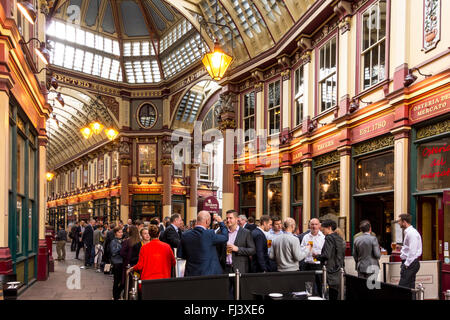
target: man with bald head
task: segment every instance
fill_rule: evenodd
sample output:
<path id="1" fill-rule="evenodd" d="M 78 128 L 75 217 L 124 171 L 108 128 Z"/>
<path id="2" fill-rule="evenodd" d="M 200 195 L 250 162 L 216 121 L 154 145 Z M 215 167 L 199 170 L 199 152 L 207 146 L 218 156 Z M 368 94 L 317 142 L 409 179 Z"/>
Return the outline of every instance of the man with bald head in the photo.
<path id="1" fill-rule="evenodd" d="M 305 248 L 309 243 L 311 250 L 305 259 L 304 270 L 310 271 L 311 270 L 321 270 L 321 266 L 318 260 L 313 258 L 313 254 L 320 255 L 323 246 L 325 242 L 325 236 L 320 230 L 320 226 L 321 226 L 320 222 L 316 217 L 310 220 L 309 226 L 310 232 L 303 237 L 301 244 L 301 248 Z"/>
<path id="2" fill-rule="evenodd" d="M 284 222 L 284 233 L 275 238 L 272 242 L 272 247 L 273 249 L 270 253 L 270 258 L 276 261 L 277 265 L 277 269 L 279 272 L 294 271 L 299 271 L 299 261 L 303 260 L 306 256 L 310 250 L 310 246 L 304 247 L 306 248 L 301 248 L 300 244 L 297 237 L 293 233 L 295 229 L 296 225 L 295 220 L 291 218 L 287 218 Z"/>
<path id="3" fill-rule="evenodd" d="M 226 244 L 228 240 L 228 230 L 219 215 L 215 214 L 213 219 L 219 223 L 220 232 L 216 233 L 214 230 L 208 229 L 211 222 L 211 214 L 207 211 L 200 211 L 198 214 L 196 224 L 193 229 L 183 233 L 181 237 L 179 249 L 177 252 L 178 257 L 186 260 L 185 276 L 196 276 L 222 274 L 223 272 L 217 253 L 216 245 L 221 244 Z"/>

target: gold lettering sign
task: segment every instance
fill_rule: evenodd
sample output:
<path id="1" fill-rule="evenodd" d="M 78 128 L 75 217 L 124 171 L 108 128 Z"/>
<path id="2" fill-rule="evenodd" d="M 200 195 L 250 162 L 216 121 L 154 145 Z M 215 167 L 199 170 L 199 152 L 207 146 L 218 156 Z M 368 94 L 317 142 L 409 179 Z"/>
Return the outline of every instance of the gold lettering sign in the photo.
<path id="1" fill-rule="evenodd" d="M 359 135 L 362 136 L 366 135 L 375 131 L 385 128 L 387 124 L 387 122 L 386 120 L 382 120 L 382 121 L 377 122 L 370 125 L 366 127 L 359 130 Z"/>
<path id="2" fill-rule="evenodd" d="M 450 91 L 446 91 L 446 92 L 436 95 L 421 101 L 418 103 L 412 105 L 410 111 L 410 117 L 413 122 L 421 121 L 426 119 L 432 117 L 448 112 L 450 109 Z"/>
<path id="3" fill-rule="evenodd" d="M 330 141 L 320 144 L 317 146 L 317 150 L 319 151 L 328 147 L 330 147 L 334 145 L 334 140 Z"/>

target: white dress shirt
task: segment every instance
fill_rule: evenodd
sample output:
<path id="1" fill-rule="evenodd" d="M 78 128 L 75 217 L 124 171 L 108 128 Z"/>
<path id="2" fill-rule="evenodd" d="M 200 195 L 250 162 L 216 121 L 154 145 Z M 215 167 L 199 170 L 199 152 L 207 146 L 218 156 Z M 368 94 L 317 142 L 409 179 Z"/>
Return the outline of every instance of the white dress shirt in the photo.
<path id="1" fill-rule="evenodd" d="M 417 230 L 411 226 L 410 226 L 404 230 L 404 239 L 400 257 L 403 261 L 404 259 L 406 267 L 409 267 L 414 260 L 421 256 L 422 252 L 422 240 L 421 236 Z"/>
<path id="2" fill-rule="evenodd" d="M 320 261 L 314 261 L 312 254 L 313 253 L 320 255 L 325 241 L 325 235 L 320 231 L 318 231 L 318 234 L 314 236 L 311 232 L 305 235 L 302 240 L 301 247 L 302 249 L 306 247 L 307 246 L 309 241 L 313 241 L 313 245 L 312 252 L 306 256 L 305 261 L 306 263 L 319 264 L 320 264 Z"/>

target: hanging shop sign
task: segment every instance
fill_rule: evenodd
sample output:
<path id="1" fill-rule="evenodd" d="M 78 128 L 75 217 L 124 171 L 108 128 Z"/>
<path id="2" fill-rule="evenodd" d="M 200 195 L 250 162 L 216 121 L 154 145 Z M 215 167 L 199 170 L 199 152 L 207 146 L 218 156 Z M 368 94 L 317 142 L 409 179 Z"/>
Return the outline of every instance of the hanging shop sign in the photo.
<path id="1" fill-rule="evenodd" d="M 392 128 L 394 124 L 394 120 L 395 116 L 394 113 L 391 113 L 378 118 L 377 118 L 356 126 L 351 129 L 351 139 L 352 143 L 357 143 L 389 132 Z"/>
<path id="2" fill-rule="evenodd" d="M 202 200 L 202 206 L 198 206 L 204 208 L 201 210 L 204 210 L 210 212 L 219 213 L 219 203 L 216 197 L 212 196 L 211 196 Z"/>
<path id="3" fill-rule="evenodd" d="M 307 151 L 307 147 L 305 146 L 301 146 L 293 151 L 291 155 L 292 158 L 291 162 L 292 164 L 296 164 L 300 162 L 303 156 L 306 152 Z"/>
<path id="4" fill-rule="evenodd" d="M 410 107 L 410 111 L 409 111 L 411 123 L 415 123 L 420 122 L 433 117 L 450 112 L 450 89 L 445 90 L 445 91 L 414 103 Z"/>

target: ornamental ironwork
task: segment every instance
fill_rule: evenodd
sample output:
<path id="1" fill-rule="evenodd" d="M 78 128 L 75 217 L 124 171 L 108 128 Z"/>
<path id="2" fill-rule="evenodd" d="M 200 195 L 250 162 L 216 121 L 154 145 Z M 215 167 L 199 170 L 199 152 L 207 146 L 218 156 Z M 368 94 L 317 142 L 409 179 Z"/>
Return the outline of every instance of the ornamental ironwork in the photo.
<path id="1" fill-rule="evenodd" d="M 438 135 L 441 134 L 450 132 L 450 120 L 448 120 L 435 124 L 430 125 L 420 128 L 417 132 L 417 139 L 420 139 Z"/>
<path id="2" fill-rule="evenodd" d="M 315 167 L 327 165 L 341 161 L 340 160 L 340 155 L 338 151 L 334 151 L 320 156 L 314 159 L 314 163 Z"/>
<path id="3" fill-rule="evenodd" d="M 394 146 L 394 136 L 392 135 L 388 135 L 386 136 L 377 138 L 369 140 L 369 141 L 359 144 L 354 147 L 354 156 L 356 156 L 378 150 Z"/>

